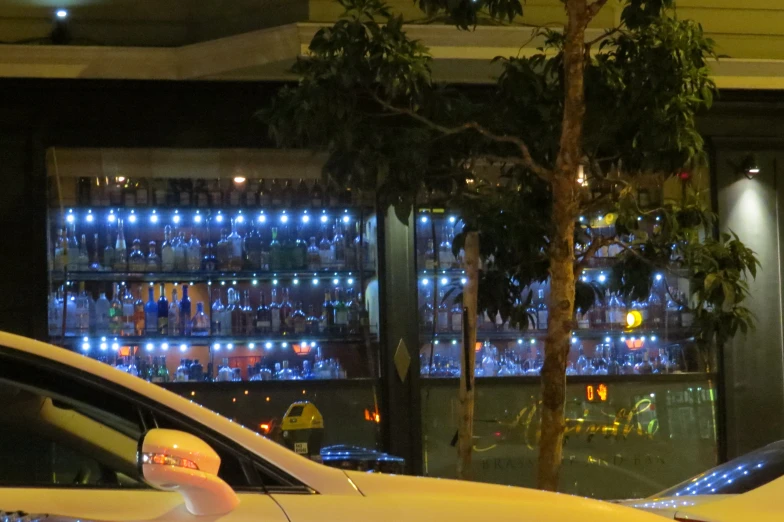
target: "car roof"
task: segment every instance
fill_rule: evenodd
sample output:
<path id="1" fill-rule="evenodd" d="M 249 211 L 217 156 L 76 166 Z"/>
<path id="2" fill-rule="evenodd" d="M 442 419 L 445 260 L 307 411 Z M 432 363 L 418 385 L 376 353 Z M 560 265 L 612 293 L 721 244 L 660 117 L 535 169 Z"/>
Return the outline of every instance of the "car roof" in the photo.
<path id="1" fill-rule="evenodd" d="M 356 490 L 342 471 L 321 465 L 294 453 L 280 445 L 190 400 L 184 398 L 157 385 L 153 384 L 84 355 L 56 346 L 6 332 L 0 332 L 0 347 L 40 357 L 89 374 L 127 389 L 188 417 L 221 434 L 320 493 L 341 494 L 356 494 Z"/>

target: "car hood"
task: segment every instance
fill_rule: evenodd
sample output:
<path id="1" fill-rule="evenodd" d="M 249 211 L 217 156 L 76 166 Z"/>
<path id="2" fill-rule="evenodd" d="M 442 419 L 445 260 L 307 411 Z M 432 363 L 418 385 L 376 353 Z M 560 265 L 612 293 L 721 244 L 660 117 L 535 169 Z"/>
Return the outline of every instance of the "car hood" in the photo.
<path id="1" fill-rule="evenodd" d="M 450 513 L 462 520 L 474 519 L 501 520 L 521 520 L 523 513 L 526 520 L 545 521 L 578 520 L 585 522 L 628 522 L 632 520 L 643 522 L 660 522 L 660 517 L 605 502 L 579 497 L 530 489 L 473 482 L 346 471 L 346 474 L 364 496 L 390 500 L 398 505 L 427 506 L 423 509 L 445 521 Z"/>
<path id="2" fill-rule="evenodd" d="M 728 497 L 728 495 L 695 495 L 697 496 L 679 497 L 662 497 L 615 501 L 616 504 L 643 510 L 670 518 L 674 518 L 675 514 L 696 506 L 718 501 Z"/>

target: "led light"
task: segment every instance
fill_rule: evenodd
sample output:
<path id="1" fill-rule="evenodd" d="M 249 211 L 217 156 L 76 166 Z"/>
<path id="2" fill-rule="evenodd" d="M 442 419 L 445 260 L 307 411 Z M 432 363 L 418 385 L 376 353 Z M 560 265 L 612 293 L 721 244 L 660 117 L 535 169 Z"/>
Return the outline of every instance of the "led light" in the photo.
<path id="1" fill-rule="evenodd" d="M 83 344 L 82 342 L 82 350 L 85 351 L 89 351 L 90 347 L 90 345 L 88 342 L 84 342 Z"/>
<path id="2" fill-rule="evenodd" d="M 581 223 L 585 221 L 585 217 L 584 216 L 580 216 L 579 218 L 579 222 L 581 222 Z"/>
<path id="3" fill-rule="evenodd" d="M 94 216 L 91 211 L 89 211 L 86 217 L 86 221 L 89 223 L 93 223 L 94 221 Z"/>
<path id="4" fill-rule="evenodd" d="M 449 223 L 454 224 L 456 221 L 456 217 L 454 216 L 450 216 L 449 219 Z"/>
<path id="5" fill-rule="evenodd" d="M 463 285 L 467 284 L 467 278 L 463 277 L 465 278 L 461 278 L 461 284 Z"/>
<path id="6" fill-rule="evenodd" d="M 657 338 L 656 336 L 651 336 L 650 340 L 654 342 L 658 339 Z"/>
<path id="7" fill-rule="evenodd" d="M 439 344 L 439 340 L 435 340 L 434 343 L 434 345 L 438 345 Z"/>
<path id="8" fill-rule="evenodd" d="M 120 343 L 115 342 L 113 343 L 112 344 L 112 350 L 114 351 L 118 351 L 120 347 L 119 344 Z"/>
<path id="9" fill-rule="evenodd" d="M 273 344 L 270 342 L 266 342 L 265 344 L 265 348 L 268 350 L 272 349 L 273 348 Z"/>
<path id="10" fill-rule="evenodd" d="M 523 339 L 518 339 L 517 342 L 520 345 L 524 344 L 523 343 Z"/>
<path id="11" fill-rule="evenodd" d="M 83 336 L 83 341 L 86 342 L 90 341 L 89 340 L 89 339 L 86 335 L 84 338 Z"/>
<path id="12" fill-rule="evenodd" d="M 655 280 L 657 281 L 661 281 L 663 279 L 663 275 L 658 273 L 655 276 Z"/>
<path id="13" fill-rule="evenodd" d="M 442 277 L 440 281 L 442 285 L 447 285 L 448 283 L 448 279 L 446 277 Z"/>
<path id="14" fill-rule="evenodd" d="M 220 351 L 221 349 L 221 344 L 219 343 L 214 343 L 212 348 L 213 348 L 214 351 Z"/>
<path id="15" fill-rule="evenodd" d="M 226 282 L 225 281 L 221 281 L 221 286 L 225 286 Z"/>
<path id="16" fill-rule="evenodd" d="M 262 214 L 258 217 L 258 222 L 261 223 L 265 223 L 266 221 L 266 216 Z"/>
<path id="17" fill-rule="evenodd" d="M 588 277 L 586 276 L 581 276 L 581 281 L 584 282 L 588 282 Z"/>
<path id="18" fill-rule="evenodd" d="M 201 223 L 202 221 L 202 215 L 201 215 L 197 213 L 194 217 L 194 222 L 197 223 Z"/>
<path id="19" fill-rule="evenodd" d="M 603 273 L 599 275 L 597 279 L 600 283 L 602 283 L 606 282 L 606 275 L 604 275 Z"/>
<path id="20" fill-rule="evenodd" d="M 349 285 L 353 285 L 354 283 L 354 279 L 352 278 L 348 278 L 347 280 L 347 284 Z"/>
<path id="21" fill-rule="evenodd" d="M 343 223 L 348 224 L 350 221 L 350 217 L 348 216 L 342 216 L 344 217 L 342 219 Z"/>
<path id="22" fill-rule="evenodd" d="M 183 343 L 179 346 L 180 352 L 184 352 L 183 353 L 187 351 L 187 345 Z"/>
<path id="23" fill-rule="evenodd" d="M 153 213 L 150 217 L 150 222 L 154 224 L 157 223 L 158 223 L 158 216 L 157 214 L 153 212 Z"/>
<path id="24" fill-rule="evenodd" d="M 216 222 L 221 223 L 222 223 L 224 219 L 222 214 L 218 214 L 216 217 Z"/>
<path id="25" fill-rule="evenodd" d="M 233 350 L 234 346 L 232 343 L 228 343 L 226 347 L 228 351 L 229 351 Z"/>
<path id="26" fill-rule="evenodd" d="M 643 217 L 642 219 L 642 216 L 638 216 L 637 221 L 642 221 Z"/>
<path id="27" fill-rule="evenodd" d="M 278 285 L 278 281 L 277 279 L 273 279 L 272 281 L 272 285 L 276 286 Z"/>
<path id="28" fill-rule="evenodd" d="M 165 342 L 161 344 L 161 350 L 164 351 L 168 351 L 169 347 L 169 344 Z"/>
<path id="29" fill-rule="evenodd" d="M 643 342 L 647 339 L 646 338 L 645 336 L 641 336 L 640 340 L 641 339 Z"/>
<path id="30" fill-rule="evenodd" d="M 108 348 L 108 343 L 104 342 L 100 343 L 100 350 L 102 351 L 106 351 Z"/>
<path id="31" fill-rule="evenodd" d="M 656 222 L 660 221 L 661 217 L 660 219 L 660 216 L 657 216 L 655 219 L 655 221 L 658 221 Z"/>
<path id="32" fill-rule="evenodd" d="M 132 223 L 136 223 L 137 219 L 137 216 L 133 213 L 131 213 L 128 218 L 129 222 Z"/>
<path id="33" fill-rule="evenodd" d="M 620 338 L 621 342 L 625 342 L 626 341 L 626 337 L 624 336 L 623 336 Z"/>
<path id="34" fill-rule="evenodd" d="M 69 224 L 73 224 L 75 221 L 75 217 L 73 214 L 69 214 L 66 216 L 66 220 Z"/>
<path id="35" fill-rule="evenodd" d="M 258 284 L 258 280 L 254 279 L 253 281 L 252 279 L 252 284 L 253 286 L 257 286 Z"/>
<path id="36" fill-rule="evenodd" d="M 421 285 L 423 286 L 427 286 L 429 283 L 429 279 L 425 278 L 422 278 L 421 281 Z"/>
<path id="37" fill-rule="evenodd" d="M 280 222 L 285 224 L 288 223 L 289 219 L 289 217 L 285 214 L 280 217 Z"/>
<path id="38" fill-rule="evenodd" d="M 235 222 L 239 224 L 244 223 L 244 216 L 240 215 L 239 215 L 235 218 Z"/>
<path id="39" fill-rule="evenodd" d="M 283 348 L 287 348 L 288 347 L 288 343 L 286 342 L 282 342 L 281 345 Z"/>
<path id="40" fill-rule="evenodd" d="M 452 340 L 451 343 L 453 345 L 457 345 L 457 340 Z"/>
<path id="41" fill-rule="evenodd" d="M 428 217 L 426 216 L 422 216 L 420 219 L 421 223 L 426 224 L 428 221 Z"/>
<path id="42" fill-rule="evenodd" d="M 328 219 L 329 218 L 325 215 L 323 215 L 320 217 L 320 221 L 323 223 L 327 223 Z"/>
<path id="43" fill-rule="evenodd" d="M 249 342 L 248 347 L 250 350 L 254 350 L 256 348 L 256 344 L 254 343 L 250 343 Z"/>
<path id="44" fill-rule="evenodd" d="M 154 347 L 153 343 L 147 343 L 145 347 L 147 351 L 153 351 Z"/>
<path id="45" fill-rule="evenodd" d="M 310 219 L 310 216 L 306 215 L 303 215 L 302 218 L 302 223 L 306 223 L 305 224 L 309 223 Z"/>
<path id="46" fill-rule="evenodd" d="M 107 217 L 108 221 L 110 222 L 114 222 L 116 220 L 116 216 L 112 211 Z"/>
<path id="47" fill-rule="evenodd" d="M 233 286 L 236 286 L 237 285 L 237 281 L 235 280 L 233 280 L 232 283 Z M 192 283 L 191 284 L 192 286 Z"/>
<path id="48" fill-rule="evenodd" d="M 297 285 L 299 285 L 299 280 L 298 278 L 294 278 L 292 281 L 292 284 L 296 286 Z"/>
<path id="49" fill-rule="evenodd" d="M 173 221 L 175 224 L 179 224 L 181 220 L 181 218 L 179 214 L 175 214 L 173 217 Z"/>
<path id="50" fill-rule="evenodd" d="M 313 286 L 317 286 L 319 283 L 319 282 L 318 278 L 314 277 L 312 280 L 312 284 Z"/>
<path id="51" fill-rule="evenodd" d="M 334 285 L 338 285 L 339 284 L 339 280 L 338 278 L 334 278 L 332 282 L 333 282 Z"/>
<path id="52" fill-rule="evenodd" d="M 574 344 L 579 340 L 575 337 L 572 337 L 571 339 L 571 343 Z"/>
<path id="53" fill-rule="evenodd" d="M 67 18 L 68 16 L 68 11 L 65 9 L 58 9 L 55 14 L 58 19 L 63 20 Z"/>
<path id="54" fill-rule="evenodd" d="M 245 183 L 246 179 L 244 176 L 235 176 L 233 179 L 234 183 L 236 184 L 240 184 Z"/>
<path id="55" fill-rule="evenodd" d="M 533 345 L 537 342 L 536 341 L 535 339 L 531 339 L 530 344 Z"/>
<path id="56" fill-rule="evenodd" d="M 605 337 L 605 343 L 609 343 L 611 342 L 611 338 L 609 337 Z"/>

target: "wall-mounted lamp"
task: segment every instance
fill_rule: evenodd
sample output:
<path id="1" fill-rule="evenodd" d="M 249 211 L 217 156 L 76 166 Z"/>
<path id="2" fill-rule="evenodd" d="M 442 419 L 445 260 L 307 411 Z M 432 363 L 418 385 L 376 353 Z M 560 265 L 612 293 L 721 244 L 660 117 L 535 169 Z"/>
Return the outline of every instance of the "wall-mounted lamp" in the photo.
<path id="1" fill-rule="evenodd" d="M 751 154 L 749 154 L 742 159 L 740 164 L 736 166 L 737 173 L 743 175 L 749 179 L 753 179 L 760 174 L 761 170 L 755 156 Z"/>

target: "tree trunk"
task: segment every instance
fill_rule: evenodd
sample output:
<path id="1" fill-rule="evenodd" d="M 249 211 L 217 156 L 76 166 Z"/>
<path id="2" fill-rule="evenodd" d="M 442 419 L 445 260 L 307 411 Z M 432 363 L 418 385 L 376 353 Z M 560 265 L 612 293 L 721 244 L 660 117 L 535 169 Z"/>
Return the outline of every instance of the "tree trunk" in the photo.
<path id="1" fill-rule="evenodd" d="M 464 247 L 464 260 L 467 282 L 463 290 L 464 319 L 463 324 L 464 331 L 461 353 L 461 371 L 459 395 L 459 415 L 457 448 L 458 452 L 457 475 L 458 479 L 470 479 L 472 474 L 473 421 L 474 417 L 475 379 L 474 373 L 475 357 L 479 255 L 479 239 L 478 232 L 467 232 Z"/>
<path id="2" fill-rule="evenodd" d="M 537 484 L 540 489 L 554 491 L 558 489 L 560 468 L 562 459 L 565 418 L 566 369 L 573 323 L 575 288 L 574 259 L 574 228 L 578 213 L 577 173 L 582 153 L 582 133 L 585 110 L 584 87 L 584 35 L 589 16 L 585 0 L 566 0 L 567 20 L 565 31 L 564 57 L 565 99 L 559 153 L 551 182 L 553 227 L 549 244 L 550 272 L 549 318 L 541 385 L 542 400 L 540 441 Z"/>

